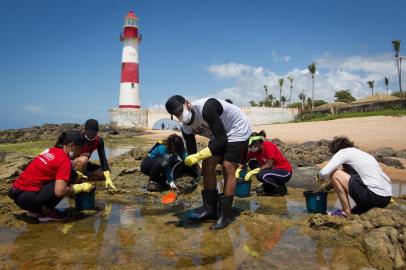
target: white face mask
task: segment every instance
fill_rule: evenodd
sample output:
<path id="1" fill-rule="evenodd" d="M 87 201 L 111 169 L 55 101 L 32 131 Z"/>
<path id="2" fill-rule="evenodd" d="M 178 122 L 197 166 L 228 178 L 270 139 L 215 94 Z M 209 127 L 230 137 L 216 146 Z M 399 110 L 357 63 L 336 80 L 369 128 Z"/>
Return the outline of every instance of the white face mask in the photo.
<path id="1" fill-rule="evenodd" d="M 192 117 L 192 112 L 190 110 L 184 109 L 181 116 L 177 119 L 181 122 L 187 124 L 185 123 L 189 123 Z"/>
<path id="2" fill-rule="evenodd" d="M 75 153 L 73 152 L 75 151 L 70 150 L 68 156 L 69 154 L 69 156 L 71 159 L 74 158 Z"/>
<path id="3" fill-rule="evenodd" d="M 249 147 L 249 151 L 253 152 L 257 152 L 259 149 L 259 147 L 257 146 L 253 146 L 255 147 Z"/>

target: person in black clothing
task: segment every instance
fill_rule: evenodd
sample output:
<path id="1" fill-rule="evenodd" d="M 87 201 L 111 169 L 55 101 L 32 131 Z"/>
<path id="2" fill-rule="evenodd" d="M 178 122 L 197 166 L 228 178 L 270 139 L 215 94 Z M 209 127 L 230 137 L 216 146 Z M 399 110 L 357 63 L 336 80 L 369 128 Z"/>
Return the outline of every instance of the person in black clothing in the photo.
<path id="1" fill-rule="evenodd" d="M 116 189 L 111 178 L 111 174 L 104 148 L 104 140 L 98 135 L 99 127 L 98 121 L 94 119 L 88 119 L 85 124 L 85 130 L 83 134 L 83 144 L 80 156 L 74 160 L 74 168 L 79 172 L 78 175 L 87 178 L 83 175 L 90 174 L 91 178 L 104 179 L 105 181 L 106 188 L 111 188 Z M 94 164 L 89 161 L 90 157 L 95 150 L 97 150 L 100 162 L 100 165 Z"/>
<path id="2" fill-rule="evenodd" d="M 188 155 L 185 160 L 186 166 L 193 166 L 203 159 L 202 169 L 204 185 L 204 189 L 202 192 L 203 206 L 190 212 L 189 219 L 198 222 L 212 219 L 216 220 L 211 229 L 220 229 L 226 227 L 232 220 L 232 206 L 236 185 L 235 171 L 238 164 L 245 163 L 245 159 L 248 147 L 248 139 L 251 133 L 250 124 L 245 114 L 238 107 L 223 100 L 212 98 L 205 98 L 197 100 L 191 103 L 181 96 L 176 95 L 169 98 L 165 105 L 168 113 L 175 116 L 181 124 L 182 134 L 186 142 Z M 215 170 L 217 164 L 221 164 L 223 168 L 224 182 L 224 192 L 220 195 L 218 194 Z M 209 146 L 198 152 L 195 138 L 195 134 L 201 135 L 210 139 Z"/>

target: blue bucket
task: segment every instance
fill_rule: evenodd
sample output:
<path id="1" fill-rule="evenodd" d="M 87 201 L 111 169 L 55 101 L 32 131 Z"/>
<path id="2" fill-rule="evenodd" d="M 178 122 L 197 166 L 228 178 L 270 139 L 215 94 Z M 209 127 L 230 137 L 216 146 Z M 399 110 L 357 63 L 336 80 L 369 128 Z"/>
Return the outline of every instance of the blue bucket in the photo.
<path id="1" fill-rule="evenodd" d="M 95 205 L 95 189 L 91 190 L 93 191 L 87 192 L 82 192 L 75 195 L 75 204 L 76 210 L 80 211 L 85 210 L 89 210 L 94 209 Z"/>
<path id="2" fill-rule="evenodd" d="M 325 214 L 327 209 L 327 192 L 323 192 L 319 191 L 320 192 L 308 191 L 304 191 L 304 196 L 306 200 L 306 205 L 308 213 L 320 213 Z"/>
<path id="3" fill-rule="evenodd" d="M 237 180 L 237 183 L 235 195 L 238 197 L 246 197 L 250 196 L 251 182 L 252 181 Z"/>

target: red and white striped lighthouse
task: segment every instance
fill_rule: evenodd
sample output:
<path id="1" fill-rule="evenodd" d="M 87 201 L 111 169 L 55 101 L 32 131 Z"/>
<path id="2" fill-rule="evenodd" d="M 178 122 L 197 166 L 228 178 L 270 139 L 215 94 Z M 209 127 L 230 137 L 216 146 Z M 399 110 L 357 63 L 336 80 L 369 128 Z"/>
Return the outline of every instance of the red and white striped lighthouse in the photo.
<path id="1" fill-rule="evenodd" d="M 139 75 L 138 52 L 138 45 L 141 40 L 141 36 L 139 35 L 137 23 L 138 19 L 131 9 L 128 14 L 124 18 L 124 22 L 123 31 L 120 37 L 120 39 L 123 43 L 122 59 L 121 78 L 120 89 L 119 108 L 141 108 L 141 105 L 139 91 Z"/>

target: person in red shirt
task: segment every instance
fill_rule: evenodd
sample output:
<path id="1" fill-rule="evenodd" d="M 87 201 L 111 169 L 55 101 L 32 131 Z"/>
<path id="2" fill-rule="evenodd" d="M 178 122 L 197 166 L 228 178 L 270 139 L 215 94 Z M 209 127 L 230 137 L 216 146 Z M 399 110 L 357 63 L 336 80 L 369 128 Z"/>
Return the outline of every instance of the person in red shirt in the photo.
<path id="1" fill-rule="evenodd" d="M 8 196 L 22 209 L 29 211 L 28 216 L 36 218 L 40 221 L 61 220 L 65 217 L 54 208 L 64 197 L 81 192 L 90 192 L 94 187 L 89 183 L 85 183 L 69 185 L 73 180 L 75 175 L 73 174 L 71 159 L 79 155 L 82 142 L 81 132 L 74 130 L 68 130 L 60 135 L 55 146 L 44 151 L 34 159 L 12 184 L 8 192 Z"/>
<path id="2" fill-rule="evenodd" d="M 264 140 L 265 132 L 261 131 L 260 133 L 253 132 L 249 140 L 248 161 L 249 159 L 248 166 L 250 170 L 245 176 L 245 180 L 249 180 L 254 174 L 258 180 L 264 184 L 255 191 L 260 195 L 277 196 L 284 196 L 287 192 L 286 183 L 289 181 L 292 175 L 292 167 L 288 160 L 283 155 L 276 145 L 269 141 Z"/>
<path id="3" fill-rule="evenodd" d="M 109 167 L 107 158 L 105 153 L 104 142 L 103 138 L 98 135 L 99 128 L 99 124 L 97 120 L 93 119 L 88 119 L 85 123 L 85 131 L 82 136 L 83 136 L 83 144 L 81 150 L 80 156 L 74 159 L 74 168 L 82 174 L 96 179 L 105 180 L 105 184 L 106 188 L 116 189 L 111 177 L 111 172 Z M 95 164 L 90 162 L 89 160 L 92 154 L 96 149 L 100 160 L 100 165 Z"/>

